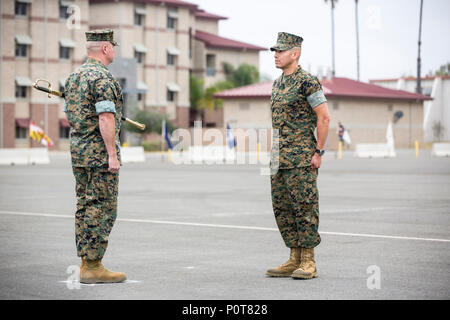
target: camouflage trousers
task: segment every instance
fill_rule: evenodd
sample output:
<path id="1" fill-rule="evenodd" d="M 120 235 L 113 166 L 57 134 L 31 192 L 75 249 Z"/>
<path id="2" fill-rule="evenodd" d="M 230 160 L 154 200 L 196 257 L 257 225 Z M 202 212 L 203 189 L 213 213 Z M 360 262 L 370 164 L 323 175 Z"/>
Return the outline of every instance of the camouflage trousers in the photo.
<path id="1" fill-rule="evenodd" d="M 118 184 L 119 178 L 118 173 L 110 173 L 107 167 L 73 167 L 73 173 L 75 177 L 76 185 L 77 209 L 75 216 L 75 238 L 77 251 L 77 255 L 88 260 L 95 260 L 102 259 L 105 253 L 108 243 L 109 236 L 117 216 L 117 206 Z"/>
<path id="2" fill-rule="evenodd" d="M 293 247 L 314 248 L 320 243 L 321 239 L 318 232 L 319 220 L 319 212 L 317 182 L 318 170 L 310 167 L 299 167 L 291 169 L 281 169 L 275 174 L 271 176 L 271 183 L 272 205 L 277 224 L 282 237 L 287 247 Z"/>

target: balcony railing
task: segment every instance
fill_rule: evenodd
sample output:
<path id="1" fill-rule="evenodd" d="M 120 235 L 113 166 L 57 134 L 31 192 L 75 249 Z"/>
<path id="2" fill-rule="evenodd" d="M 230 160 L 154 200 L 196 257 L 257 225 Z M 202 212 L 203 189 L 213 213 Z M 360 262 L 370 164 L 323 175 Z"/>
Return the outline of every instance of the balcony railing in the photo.
<path id="1" fill-rule="evenodd" d="M 216 72 L 216 69 L 213 67 L 207 67 L 206 70 L 206 75 L 209 76 L 215 76 Z"/>

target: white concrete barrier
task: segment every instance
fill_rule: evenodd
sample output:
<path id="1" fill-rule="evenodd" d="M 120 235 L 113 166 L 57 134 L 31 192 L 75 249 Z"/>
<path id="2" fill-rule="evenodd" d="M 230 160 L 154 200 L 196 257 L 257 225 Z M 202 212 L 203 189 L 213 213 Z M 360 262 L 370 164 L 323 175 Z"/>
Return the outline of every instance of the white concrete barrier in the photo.
<path id="1" fill-rule="evenodd" d="M 49 164 L 50 160 L 48 150 L 47 148 L 2 148 L 0 151 L 0 165 L 17 165 L 40 164 Z"/>
<path id="2" fill-rule="evenodd" d="M 236 156 L 235 151 L 225 146 L 191 146 L 184 157 L 184 161 L 201 164 L 214 164 L 231 163 L 235 160 Z"/>
<path id="3" fill-rule="evenodd" d="M 449 157 L 450 155 L 450 143 L 433 143 L 431 155 L 433 156 L 440 157 Z"/>
<path id="4" fill-rule="evenodd" d="M 174 152 L 172 155 L 173 162 L 179 164 L 256 164 L 270 164 L 270 152 L 260 152 L 258 157 L 258 152 L 238 152 L 226 146 L 191 146 L 187 152 Z"/>
<path id="5" fill-rule="evenodd" d="M 137 147 L 122 147 L 121 150 L 121 159 L 122 163 L 124 163 L 145 162 L 145 159 L 144 148 L 141 146 Z"/>
<path id="6" fill-rule="evenodd" d="M 29 163 L 32 164 L 49 164 L 50 162 L 48 149 L 46 148 L 32 148 L 27 150 L 29 150 Z"/>
<path id="7" fill-rule="evenodd" d="M 395 149 L 391 145 L 387 144 L 377 143 L 368 143 L 366 144 L 357 144 L 355 148 L 354 156 L 361 158 L 381 158 L 396 157 Z"/>

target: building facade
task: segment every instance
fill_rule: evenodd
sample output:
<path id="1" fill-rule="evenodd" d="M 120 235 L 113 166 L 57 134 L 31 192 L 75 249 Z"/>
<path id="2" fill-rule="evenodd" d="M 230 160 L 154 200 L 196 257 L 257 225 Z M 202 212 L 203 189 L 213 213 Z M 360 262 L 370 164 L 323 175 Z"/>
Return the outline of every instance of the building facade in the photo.
<path id="1" fill-rule="evenodd" d="M 423 94 L 431 97 L 433 99 L 424 103 L 423 129 L 424 131 L 424 142 L 428 143 L 444 141 L 450 141 L 450 76 L 428 76 L 421 79 L 421 85 Z M 404 90 L 415 93 L 417 85 L 417 78 L 413 77 L 404 77 L 406 78 L 370 80 L 370 83 L 393 89 Z"/>
<path id="2" fill-rule="evenodd" d="M 0 2 L 1 20 L 0 24 L 1 35 L 0 44 L 1 48 L 0 71 L 0 146 L 5 148 L 39 146 L 28 138 L 28 122 L 33 121 L 45 131 L 51 138 L 55 146 L 67 147 L 69 134 L 65 115 L 62 111 L 62 103 L 61 99 L 54 97 L 50 99 L 43 93 L 31 88 L 32 83 L 39 78 L 49 80 L 55 90 L 60 90 L 67 76 L 84 61 L 86 53 L 83 44 L 85 40 L 85 33 L 88 29 L 88 0 L 61 1 L 41 0 L 9 0 Z M 68 19 L 72 10 L 76 19 L 72 21 Z"/>
<path id="3" fill-rule="evenodd" d="M 67 76 L 86 60 L 85 31 L 104 28 L 114 29 L 115 38 L 121 45 L 115 49 L 115 61 L 109 69 L 119 77 L 126 95 L 125 112 L 130 115 L 134 107 L 164 113 L 177 127 L 188 128 L 193 124 L 190 115 L 189 76 L 194 75 L 205 80 L 206 87 L 225 78 L 221 64 L 226 61 L 236 67 L 243 62 L 259 67 L 259 51 L 266 49 L 218 36 L 219 21 L 227 18 L 203 11 L 195 4 L 177 0 L 5 0 L 0 2 L 0 47 L 0 146 L 5 148 L 39 146 L 28 138 L 28 126 L 31 120 L 42 128 L 54 142 L 54 149 L 68 149 L 69 128 L 65 115 L 62 111 L 63 100 L 55 97 L 49 99 L 45 93 L 30 88 L 35 79 L 41 78 L 49 80 L 55 90 L 60 90 Z M 205 117 L 212 126 L 221 126 L 223 122 L 222 111 L 206 112 Z M 205 40 L 205 34 L 214 39 L 215 45 Z M 131 80 L 129 74 L 137 75 Z"/>
<path id="4" fill-rule="evenodd" d="M 326 148 L 330 150 L 336 150 L 338 146 L 338 140 L 337 133 L 339 121 L 348 131 L 352 141 L 350 148 L 354 148 L 355 144 L 362 143 L 385 143 L 388 123 L 394 120 L 394 114 L 398 111 L 404 115 L 394 123 L 395 147 L 400 148 L 412 148 L 416 140 L 423 144 L 423 103 L 431 98 L 426 96 L 404 91 L 387 89 L 382 87 L 344 78 L 332 78 L 331 80 L 323 79 L 322 84 L 324 93 L 326 97 L 331 118 L 330 127 Z M 228 124 L 235 129 L 254 129 L 264 131 L 271 128 L 271 112 L 270 101 L 272 82 L 267 82 L 224 91 L 215 95 L 224 100 L 224 127 Z M 265 151 L 270 146 L 262 146 Z"/>
<path id="5" fill-rule="evenodd" d="M 90 0 L 90 14 L 89 29 L 99 29 L 108 28 L 114 30 L 120 45 L 117 56 L 121 58 L 134 58 L 138 61 L 137 80 L 139 95 L 137 107 L 164 113 L 177 127 L 186 128 L 192 126 L 193 119 L 190 114 L 189 83 L 190 74 L 203 79 L 205 88 L 224 78 L 222 63 L 227 62 L 236 67 L 245 61 L 259 68 L 259 51 L 266 49 L 218 36 L 219 21 L 227 18 L 203 11 L 194 4 L 176 0 L 117 1 L 109 0 Z M 222 125 L 221 111 L 205 113 L 205 121 L 213 126 Z M 201 36 L 206 34 L 225 46 L 208 46 Z"/>

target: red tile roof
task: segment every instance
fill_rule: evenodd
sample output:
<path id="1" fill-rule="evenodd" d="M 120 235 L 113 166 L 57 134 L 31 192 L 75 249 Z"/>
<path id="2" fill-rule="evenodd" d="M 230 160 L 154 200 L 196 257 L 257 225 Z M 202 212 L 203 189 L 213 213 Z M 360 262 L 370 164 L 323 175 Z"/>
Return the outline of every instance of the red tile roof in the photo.
<path id="1" fill-rule="evenodd" d="M 417 80 L 417 77 L 409 76 L 407 77 L 399 78 L 381 79 L 377 79 L 369 80 L 369 82 L 392 82 L 390 81 L 395 82 L 401 79 L 408 80 Z M 444 75 L 440 76 L 429 76 L 421 77 L 421 80 L 434 80 L 435 78 L 450 79 L 450 75 Z"/>
<path id="2" fill-rule="evenodd" d="M 233 40 L 221 37 L 217 35 L 197 30 L 195 34 L 195 38 L 200 41 L 204 42 L 207 47 L 218 48 L 236 49 L 241 50 L 243 49 L 251 51 L 263 51 L 268 49 L 265 48 L 246 43 Z"/>
<path id="3" fill-rule="evenodd" d="M 195 4 L 179 0 L 127 0 L 130 2 L 145 4 L 146 3 L 162 3 L 168 6 L 182 7 L 186 7 L 192 10 L 197 10 L 198 6 Z M 114 2 L 118 2 L 115 0 L 89 0 L 89 3 L 101 3 Z"/>
<path id="4" fill-rule="evenodd" d="M 337 78 L 329 79 L 322 79 L 323 92 L 327 98 L 337 97 L 342 98 L 355 98 L 378 99 L 406 100 L 413 101 L 420 100 L 418 101 L 432 100 L 430 97 L 423 95 L 400 90 L 395 90 L 389 89 L 379 86 L 345 78 Z M 215 94 L 215 97 L 224 99 L 231 98 L 270 98 L 273 81 L 265 83 L 259 83 L 251 85 L 223 91 Z"/>
<path id="5" fill-rule="evenodd" d="M 225 20 L 229 18 L 222 16 L 221 16 L 206 12 L 206 11 L 199 9 L 195 11 L 195 17 L 200 19 L 217 20 Z"/>
<path id="6" fill-rule="evenodd" d="M 213 97 L 220 98 L 271 98 L 271 93 L 273 81 L 270 82 L 258 83 L 250 85 L 227 90 L 216 93 Z"/>
<path id="7" fill-rule="evenodd" d="M 187 7 L 191 9 L 196 10 L 198 6 L 195 4 L 183 1 L 177 0 L 142 0 L 138 1 L 135 2 L 138 2 L 163 3 L 166 5 L 170 6 L 183 7 Z"/>

